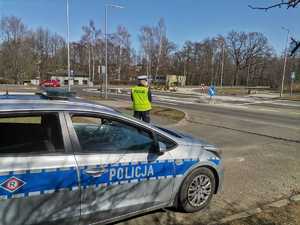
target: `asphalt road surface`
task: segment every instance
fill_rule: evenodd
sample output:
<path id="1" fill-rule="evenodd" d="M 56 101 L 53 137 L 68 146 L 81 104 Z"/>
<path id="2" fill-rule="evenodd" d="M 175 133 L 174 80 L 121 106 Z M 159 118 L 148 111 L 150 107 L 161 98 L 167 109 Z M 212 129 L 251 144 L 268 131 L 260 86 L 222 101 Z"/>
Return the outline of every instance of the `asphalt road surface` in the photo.
<path id="1" fill-rule="evenodd" d="M 216 221 L 229 215 L 269 203 L 283 198 L 287 198 L 291 195 L 300 192 L 300 105 L 294 102 L 284 101 L 270 101 L 266 103 L 260 102 L 252 104 L 219 103 L 213 104 L 199 103 L 193 96 L 184 98 L 170 95 L 161 97 L 157 95 L 154 99 L 154 103 L 175 108 L 186 112 L 187 119 L 174 126 L 179 130 L 188 132 L 222 148 L 225 170 L 224 190 L 214 198 L 208 210 L 192 214 L 185 214 L 168 210 L 161 210 L 119 223 L 123 225 L 155 224 L 206 224 Z M 131 100 L 128 95 L 112 95 L 109 96 L 122 102 Z M 77 89 L 79 94 L 86 95 L 99 95 L 99 93 L 87 93 Z"/>

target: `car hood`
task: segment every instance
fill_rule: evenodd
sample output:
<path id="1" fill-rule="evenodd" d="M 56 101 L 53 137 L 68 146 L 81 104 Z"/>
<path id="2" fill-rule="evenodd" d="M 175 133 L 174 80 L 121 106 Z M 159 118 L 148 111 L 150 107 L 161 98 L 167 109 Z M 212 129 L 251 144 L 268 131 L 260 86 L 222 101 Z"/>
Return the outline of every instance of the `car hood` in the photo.
<path id="1" fill-rule="evenodd" d="M 212 152 L 219 157 L 221 157 L 222 153 L 221 149 L 220 149 L 214 145 L 210 144 L 206 141 L 202 139 L 196 138 L 189 134 L 176 131 L 178 135 L 180 135 L 182 138 L 181 145 L 183 145 L 185 146 L 192 151 L 196 151 L 198 152 L 201 148 L 201 150 L 205 150 L 211 152 Z"/>
<path id="2" fill-rule="evenodd" d="M 176 138 L 181 144 L 188 145 L 201 145 L 203 146 L 208 145 L 210 144 L 206 141 L 202 139 L 196 138 L 189 134 L 188 133 L 180 132 L 179 131 L 167 128 L 163 127 L 165 128 L 158 127 L 161 129 L 163 129 L 163 131 Z"/>
<path id="3" fill-rule="evenodd" d="M 194 137 L 191 135 L 186 133 L 180 132 L 177 131 L 178 135 L 182 137 L 183 138 L 181 138 L 185 145 L 203 145 L 201 146 L 209 145 L 208 142 L 202 139 Z"/>

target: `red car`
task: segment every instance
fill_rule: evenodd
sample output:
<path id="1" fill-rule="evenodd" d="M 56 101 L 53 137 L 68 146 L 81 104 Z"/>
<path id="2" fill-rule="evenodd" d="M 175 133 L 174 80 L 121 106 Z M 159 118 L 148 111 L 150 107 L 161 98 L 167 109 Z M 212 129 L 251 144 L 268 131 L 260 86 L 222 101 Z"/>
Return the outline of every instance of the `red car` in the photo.
<path id="1" fill-rule="evenodd" d="M 60 86 L 60 81 L 58 80 L 45 80 L 41 82 L 40 85 L 40 86 L 45 87 L 60 87 L 61 85 Z"/>

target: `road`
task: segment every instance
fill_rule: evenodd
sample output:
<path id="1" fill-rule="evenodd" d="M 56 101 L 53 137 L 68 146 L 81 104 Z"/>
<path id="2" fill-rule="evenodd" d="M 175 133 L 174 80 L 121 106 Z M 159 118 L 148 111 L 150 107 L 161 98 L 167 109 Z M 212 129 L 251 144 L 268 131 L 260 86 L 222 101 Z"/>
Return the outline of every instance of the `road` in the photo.
<path id="1" fill-rule="evenodd" d="M 154 92 L 154 103 L 182 110 L 187 114 L 186 119 L 177 124 L 170 125 L 174 128 L 190 133 L 194 136 L 203 139 L 218 146 L 222 150 L 225 169 L 225 177 L 224 188 L 221 193 L 215 196 L 208 210 L 191 214 L 185 214 L 169 210 L 161 210 L 121 222 L 119 225 L 130 225 L 161 224 L 174 225 L 178 224 L 189 225 L 206 225 L 233 214 L 246 210 L 255 208 L 277 200 L 287 198 L 291 195 L 300 192 L 300 103 L 288 101 L 258 99 L 252 102 L 234 101 L 218 101 L 210 105 L 207 99 L 192 95 L 172 94 L 166 95 Z M 117 108 L 119 102 L 130 104 L 130 98 L 128 94 L 123 94 L 110 94 L 110 98 L 116 99 L 114 104 Z M 80 88 L 74 89 L 81 96 L 99 96 L 100 92 L 87 92 Z"/>
<path id="2" fill-rule="evenodd" d="M 122 222 L 120 225 L 169 224 L 207 224 L 241 211 L 254 208 L 276 200 L 289 197 L 292 193 L 300 193 L 300 106 L 297 102 L 281 101 L 258 101 L 248 104 L 238 102 L 209 104 L 200 102 L 193 96 L 184 98 L 176 96 L 160 96 L 156 94 L 154 98 L 154 103 L 183 110 L 187 115 L 187 119 L 174 126 L 178 129 L 192 134 L 218 146 L 222 149 L 225 168 L 225 181 L 223 191 L 214 198 L 208 210 L 192 214 L 185 214 L 168 210 L 164 211 L 159 211 Z M 127 94 L 110 96 L 122 102 L 131 100 Z M 88 95 L 95 95 L 100 93 L 88 93 Z"/>

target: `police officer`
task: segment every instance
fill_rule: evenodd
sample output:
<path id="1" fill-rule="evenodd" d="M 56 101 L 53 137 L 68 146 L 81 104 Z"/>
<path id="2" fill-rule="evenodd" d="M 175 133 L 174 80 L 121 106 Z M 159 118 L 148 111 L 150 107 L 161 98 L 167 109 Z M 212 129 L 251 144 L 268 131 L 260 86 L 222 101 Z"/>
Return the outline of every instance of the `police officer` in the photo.
<path id="1" fill-rule="evenodd" d="M 150 123 L 150 111 L 152 108 L 151 104 L 152 100 L 152 96 L 151 91 L 148 85 L 148 81 L 147 76 L 137 76 L 138 82 L 139 83 L 135 86 L 131 88 L 131 97 L 133 104 L 134 116 L 135 118 L 143 120 L 145 122 Z"/>

